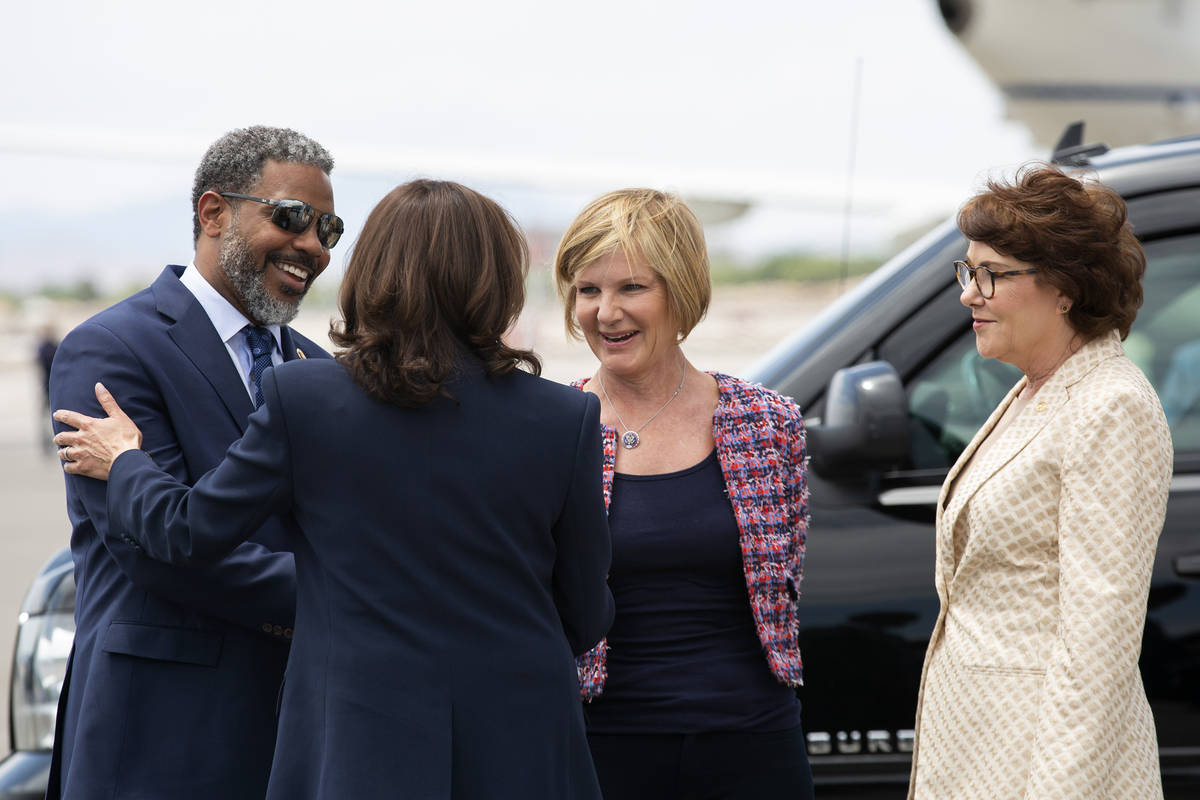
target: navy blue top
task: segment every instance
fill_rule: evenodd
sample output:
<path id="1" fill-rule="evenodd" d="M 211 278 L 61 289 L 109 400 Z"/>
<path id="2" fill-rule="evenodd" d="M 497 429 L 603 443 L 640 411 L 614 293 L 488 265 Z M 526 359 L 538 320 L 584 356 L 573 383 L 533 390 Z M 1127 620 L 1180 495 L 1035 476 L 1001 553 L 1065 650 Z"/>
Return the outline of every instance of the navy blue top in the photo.
<path id="1" fill-rule="evenodd" d="M 616 605 L 616 617 L 608 636 L 608 674 L 603 694 L 585 706 L 589 733 L 688 733 L 710 731 L 778 731 L 800 725 L 800 704 L 793 689 L 778 682 L 770 671 L 754 625 L 743 568 L 738 528 L 715 450 L 704 461 L 688 469 L 661 475 L 615 475 L 609 518 L 614 553 L 609 581 Z"/>
<path id="2" fill-rule="evenodd" d="M 66 475 L 66 493 L 75 581 L 75 638 L 58 713 L 48 798 L 141 796 L 179 800 L 263 800 L 276 739 L 276 701 L 287 661 L 296 608 L 296 570 L 290 543 L 295 524 L 285 515 L 267 519 L 249 541 L 210 567 L 174 567 L 148 559 L 129 543 L 109 536 L 122 530 L 107 514 L 108 484 L 78 475 Z M 57 350 L 52 368 L 50 407 L 104 417 L 93 388 L 100 379 L 143 433 L 142 447 L 164 471 L 189 484 L 220 462 L 229 446 L 243 433 L 254 406 L 224 344 L 202 306 L 179 278 L 185 268 L 169 265 L 151 287 L 103 311 L 71 332 Z M 284 360 L 297 359 L 301 348 L 310 363 L 330 358 L 319 346 L 285 326 L 280 329 Z"/>
<path id="3" fill-rule="evenodd" d="M 280 697 L 278 731 L 266 800 L 517 799 L 602 800 L 586 739 L 574 655 L 589 650 L 609 628 L 614 606 L 605 579 L 611 557 L 601 477 L 600 404 L 595 396 L 517 371 L 491 378 L 477 359 L 463 353 L 447 386 L 454 400 L 441 397 L 420 408 L 402 407 L 370 397 L 339 363 L 326 359 L 300 359 L 266 370 L 261 380 L 265 404 L 248 417 L 247 433 L 190 489 L 159 470 L 144 452 L 129 451 L 113 462 L 108 486 L 109 536 L 126 535 L 152 557 L 193 564 L 214 560 L 252 532 L 267 514 L 287 513 L 295 522 L 295 623 L 284 686 L 271 689 L 269 703 Z M 176 667 L 190 676 L 182 690 L 209 680 L 210 667 Z M 125 665 L 125 693 L 138 693 L 136 660 Z M 176 798 L 176 794 L 137 793 L 137 797 Z M 219 638 L 209 648 L 226 659 Z M 99 796 L 85 788 L 66 797 Z M 193 761 L 202 745 L 192 739 Z"/>

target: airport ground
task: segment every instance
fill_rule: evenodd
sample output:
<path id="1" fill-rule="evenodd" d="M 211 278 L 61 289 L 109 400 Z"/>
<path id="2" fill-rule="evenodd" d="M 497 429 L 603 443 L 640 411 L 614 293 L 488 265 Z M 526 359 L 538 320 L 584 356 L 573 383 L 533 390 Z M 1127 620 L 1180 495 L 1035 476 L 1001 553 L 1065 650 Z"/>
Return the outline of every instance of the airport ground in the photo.
<path id="1" fill-rule="evenodd" d="M 21 601 L 35 572 L 52 554 L 69 543 L 69 529 L 64 507 L 62 477 L 58 461 L 41 437 L 49 435 L 33 355 L 38 326 L 52 319 L 61 334 L 97 310 L 86 305 L 38 303 L 15 311 L 0 311 L 0 446 L 4 455 L 0 465 L 0 611 L 0 730 L 7 731 L 11 655 Z M 690 336 L 683 349 L 696 367 L 740 374 L 777 343 L 831 302 L 842 291 L 838 283 L 818 284 L 777 283 L 718 287 L 708 316 Z M 586 345 L 566 339 L 557 300 L 545 292 L 534 292 L 515 336 L 523 345 L 533 347 L 543 358 L 543 376 L 562 382 L 593 373 L 596 364 Z M 294 326 L 313 339 L 324 343 L 333 308 L 305 308 Z M 0 757 L 9 750 L 7 733 L 0 735 Z"/>

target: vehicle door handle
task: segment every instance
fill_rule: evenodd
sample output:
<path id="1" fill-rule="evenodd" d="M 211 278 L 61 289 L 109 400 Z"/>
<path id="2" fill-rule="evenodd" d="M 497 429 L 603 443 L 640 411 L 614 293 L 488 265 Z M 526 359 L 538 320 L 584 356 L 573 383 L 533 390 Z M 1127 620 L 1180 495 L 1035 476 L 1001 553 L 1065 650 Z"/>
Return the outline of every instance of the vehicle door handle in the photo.
<path id="1" fill-rule="evenodd" d="M 1182 577 L 1195 577 L 1200 578 L 1200 553 L 1178 555 L 1174 560 L 1174 567 L 1177 574 Z"/>
<path id="2" fill-rule="evenodd" d="M 907 506 L 936 506 L 942 486 L 940 485 L 901 487 L 884 491 L 878 497 L 879 504 L 886 507 Z"/>

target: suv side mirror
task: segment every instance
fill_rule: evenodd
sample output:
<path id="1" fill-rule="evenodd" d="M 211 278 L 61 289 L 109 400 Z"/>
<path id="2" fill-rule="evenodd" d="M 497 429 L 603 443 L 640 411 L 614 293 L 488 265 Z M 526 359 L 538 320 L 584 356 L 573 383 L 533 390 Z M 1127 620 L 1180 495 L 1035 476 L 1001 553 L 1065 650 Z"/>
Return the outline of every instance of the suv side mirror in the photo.
<path id="1" fill-rule="evenodd" d="M 824 477 L 841 476 L 889 467 L 909 456 L 909 419 L 906 392 L 894 367 L 886 361 L 876 361 L 837 370 L 830 382 L 826 396 L 825 413 L 822 423 L 809 427 L 807 442 L 813 468 Z"/>

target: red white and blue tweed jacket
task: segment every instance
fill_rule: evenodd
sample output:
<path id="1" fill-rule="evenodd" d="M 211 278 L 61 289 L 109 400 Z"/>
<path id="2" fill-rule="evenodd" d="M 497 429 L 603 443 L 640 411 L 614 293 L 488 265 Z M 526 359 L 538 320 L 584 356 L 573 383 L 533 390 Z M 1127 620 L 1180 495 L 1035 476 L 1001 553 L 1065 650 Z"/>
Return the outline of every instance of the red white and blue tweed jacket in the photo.
<path id="1" fill-rule="evenodd" d="M 786 397 L 741 379 L 713 372 L 719 391 L 713 431 L 719 462 L 739 529 L 744 571 L 757 633 L 772 672 L 782 684 L 802 686 L 802 662 L 797 639 L 797 603 L 809 518 L 804 424 L 799 409 Z M 582 695 L 587 701 L 601 694 L 606 676 L 607 639 L 577 660 Z M 606 508 L 611 502 L 617 440 L 616 428 L 602 426 L 604 445 L 603 482 Z M 571 383 L 581 390 L 587 379 Z"/>

